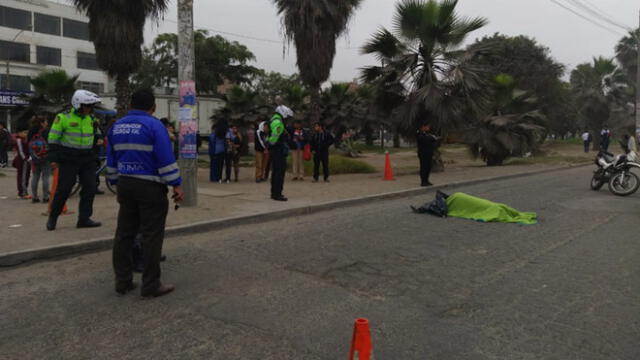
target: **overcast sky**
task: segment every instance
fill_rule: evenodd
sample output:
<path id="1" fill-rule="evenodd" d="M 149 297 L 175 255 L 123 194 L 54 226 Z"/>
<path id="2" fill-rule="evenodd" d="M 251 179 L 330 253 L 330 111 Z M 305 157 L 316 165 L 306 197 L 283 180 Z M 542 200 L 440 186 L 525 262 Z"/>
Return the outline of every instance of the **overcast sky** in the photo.
<path id="1" fill-rule="evenodd" d="M 554 0 L 579 12 L 602 25 L 608 27 L 610 31 L 601 28 L 562 8 L 550 0 L 459 0 L 458 11 L 459 15 L 471 17 L 481 16 L 490 20 L 488 25 L 472 34 L 468 41 L 497 32 L 509 35 L 526 35 L 537 38 L 538 42 L 550 48 L 553 57 L 571 69 L 580 63 L 590 61 L 593 56 L 613 56 L 615 45 L 625 31 L 596 18 L 584 10 L 580 9 L 569 0 Z M 205 28 L 245 45 L 256 55 L 258 67 L 289 74 L 296 72 L 294 48 L 283 57 L 281 24 L 271 0 L 194 0 L 194 20 L 196 27 Z M 358 76 L 358 68 L 375 63 L 373 59 L 359 54 L 359 47 L 381 26 L 390 27 L 397 0 L 364 0 L 350 24 L 348 34 L 340 40 L 331 76 L 331 81 L 349 81 Z M 640 3 L 636 0 L 575 0 L 580 3 L 593 6 L 620 25 L 637 28 Z M 149 44 L 158 33 L 176 31 L 176 0 L 174 1 L 161 24 L 147 24 L 146 40 Z M 223 33 L 231 33 L 248 37 L 244 38 Z"/>

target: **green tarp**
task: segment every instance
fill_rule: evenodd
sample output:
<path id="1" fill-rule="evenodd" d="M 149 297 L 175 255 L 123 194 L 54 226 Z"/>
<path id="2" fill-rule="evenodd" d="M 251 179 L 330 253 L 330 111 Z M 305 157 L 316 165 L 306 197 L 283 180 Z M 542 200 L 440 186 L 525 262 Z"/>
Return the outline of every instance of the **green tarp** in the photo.
<path id="1" fill-rule="evenodd" d="M 494 222 L 515 223 L 531 225 L 537 223 L 537 214 L 530 212 L 520 212 L 506 205 L 479 198 L 462 193 L 454 193 L 447 198 L 448 216 L 474 220 L 485 222 Z"/>

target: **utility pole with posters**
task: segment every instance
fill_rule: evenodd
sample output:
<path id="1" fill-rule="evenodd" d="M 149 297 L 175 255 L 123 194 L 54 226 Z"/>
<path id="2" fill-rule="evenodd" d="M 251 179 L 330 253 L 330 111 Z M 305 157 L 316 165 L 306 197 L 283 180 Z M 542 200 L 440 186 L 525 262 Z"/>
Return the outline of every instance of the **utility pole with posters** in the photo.
<path id="1" fill-rule="evenodd" d="M 197 132 L 198 128 L 196 90 L 194 75 L 194 66 L 195 62 L 194 47 L 193 4 L 193 0 L 178 0 L 178 81 L 180 101 L 180 106 L 178 115 L 179 123 L 179 158 L 178 163 L 182 174 L 184 194 L 183 206 L 197 206 Z"/>

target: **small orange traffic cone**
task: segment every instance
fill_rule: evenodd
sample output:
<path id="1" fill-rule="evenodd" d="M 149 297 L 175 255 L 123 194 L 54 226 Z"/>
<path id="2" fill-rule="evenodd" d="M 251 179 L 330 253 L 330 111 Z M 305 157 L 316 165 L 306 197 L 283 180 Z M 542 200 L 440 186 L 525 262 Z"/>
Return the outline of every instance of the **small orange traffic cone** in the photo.
<path id="1" fill-rule="evenodd" d="M 395 180 L 393 176 L 393 172 L 391 164 L 389 152 L 387 150 L 385 153 L 385 161 L 384 176 L 383 180 L 386 181 L 390 181 Z"/>
<path id="2" fill-rule="evenodd" d="M 47 215 L 51 215 L 51 207 L 53 199 L 57 190 L 59 173 L 59 169 L 55 168 L 54 170 L 53 168 L 53 178 L 49 196 L 48 209 Z M 63 208 L 62 213 L 62 214 L 66 214 L 68 213 L 68 209 L 66 203 L 65 204 Z"/>
<path id="3" fill-rule="evenodd" d="M 364 318 L 359 318 L 355 320 L 352 341 L 350 348 L 349 360 L 373 360 L 372 351 L 372 344 L 368 320 Z"/>

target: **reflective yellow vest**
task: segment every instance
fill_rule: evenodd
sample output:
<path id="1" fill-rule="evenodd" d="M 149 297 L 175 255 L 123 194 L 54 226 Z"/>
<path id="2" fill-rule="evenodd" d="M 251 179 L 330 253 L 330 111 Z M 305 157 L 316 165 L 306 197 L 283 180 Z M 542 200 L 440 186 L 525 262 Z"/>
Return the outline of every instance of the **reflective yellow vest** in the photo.
<path id="1" fill-rule="evenodd" d="M 82 116 L 76 113 L 75 108 L 70 111 L 58 114 L 49 132 L 48 139 L 49 144 L 58 145 L 67 148 L 82 150 L 92 150 L 94 143 L 94 136 L 93 119 L 90 115 Z"/>

